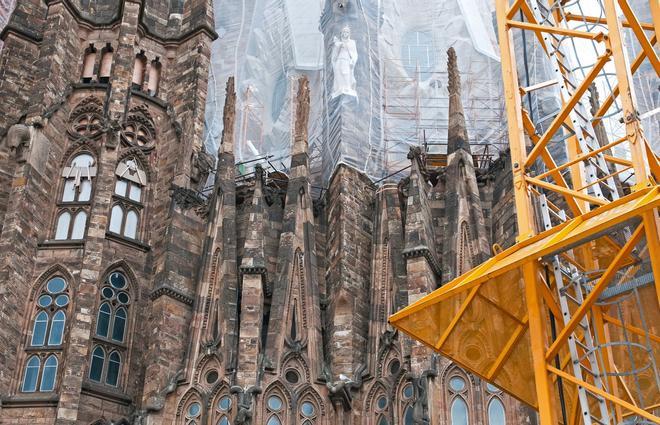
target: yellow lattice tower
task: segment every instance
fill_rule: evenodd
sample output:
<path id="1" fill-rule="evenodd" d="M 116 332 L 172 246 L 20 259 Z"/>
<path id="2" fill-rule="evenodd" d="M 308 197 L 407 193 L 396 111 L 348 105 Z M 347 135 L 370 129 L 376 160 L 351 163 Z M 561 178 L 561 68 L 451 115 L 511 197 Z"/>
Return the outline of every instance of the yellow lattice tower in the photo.
<path id="1" fill-rule="evenodd" d="M 659 77 L 660 63 L 655 47 L 660 31 L 660 2 L 652 0 L 643 5 L 652 22 L 640 22 L 627 0 L 496 0 L 497 18 L 505 92 L 519 236 L 515 245 L 390 317 L 390 324 L 539 410 L 541 424 L 660 423 L 660 377 L 657 370 L 660 351 L 660 286 L 654 282 L 660 277 L 660 252 L 658 208 L 660 204 L 660 162 L 643 134 L 631 76 L 642 67 Z M 513 36 L 523 32 L 543 52 L 550 77 L 521 88 L 517 71 L 523 56 L 520 40 Z M 562 107 L 547 120 L 532 117 L 522 101 L 545 91 L 555 94 Z M 601 91 L 603 102 L 589 108 L 589 90 L 594 85 Z M 633 41 L 639 51 L 630 62 L 627 56 Z M 610 128 L 621 122 L 621 135 Z"/>

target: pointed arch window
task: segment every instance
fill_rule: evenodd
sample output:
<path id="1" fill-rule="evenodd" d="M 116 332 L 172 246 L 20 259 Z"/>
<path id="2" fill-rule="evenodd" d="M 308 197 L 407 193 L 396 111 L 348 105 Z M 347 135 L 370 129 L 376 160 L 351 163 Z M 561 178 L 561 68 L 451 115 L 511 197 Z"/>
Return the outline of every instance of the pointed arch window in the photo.
<path id="1" fill-rule="evenodd" d="M 31 333 L 27 340 L 25 349 L 27 353 L 27 357 L 23 372 L 23 378 L 20 388 L 22 392 L 49 392 L 54 390 L 59 362 L 58 357 L 64 343 L 68 310 L 71 298 L 69 284 L 63 277 L 55 276 L 46 281 L 36 294 L 33 306 Z"/>
<path id="2" fill-rule="evenodd" d="M 158 57 L 150 63 L 148 83 L 147 93 L 151 96 L 156 96 L 158 95 L 160 80 L 161 78 L 162 66 Z"/>
<path id="3" fill-rule="evenodd" d="M 54 240 L 83 240 L 85 235 L 93 191 L 93 181 L 97 173 L 96 161 L 90 153 L 79 153 L 62 169 L 63 186 L 61 195 L 58 204 L 54 236 Z M 93 125 L 81 123 L 80 125 Z"/>
<path id="4" fill-rule="evenodd" d="M 469 425 L 469 421 L 467 404 L 464 399 L 460 397 L 456 397 L 453 401 L 451 407 L 451 425 Z"/>
<path id="5" fill-rule="evenodd" d="M 110 233 L 122 236 L 129 239 L 135 240 L 139 239 L 139 233 L 142 213 L 144 209 L 143 201 L 146 184 L 146 173 L 141 169 L 137 160 L 133 158 L 129 158 L 120 162 L 115 171 L 116 178 L 115 187 L 113 198 L 113 205 L 111 209 L 108 230 Z"/>
<path id="6" fill-rule="evenodd" d="M 506 425 L 506 419 L 504 406 L 498 397 L 493 397 L 489 403 L 488 408 L 488 425 Z"/>
<path id="7" fill-rule="evenodd" d="M 101 300 L 96 317 L 94 340 L 96 344 L 90 358 L 88 378 L 92 381 L 115 387 L 120 386 L 121 382 L 121 372 L 127 350 L 126 338 L 129 321 L 129 316 L 132 300 L 129 289 L 128 279 L 122 272 L 116 271 L 109 274 L 101 288 L 100 293 Z"/>
<path id="8" fill-rule="evenodd" d="M 231 419 L 233 404 L 231 397 L 226 393 L 220 393 L 217 397 L 214 403 L 214 420 L 212 421 L 212 425 L 231 425 Z"/>
<path id="9" fill-rule="evenodd" d="M 267 418 L 266 425 L 282 425 L 286 423 L 286 410 L 283 397 L 277 393 L 271 393 L 265 397 L 265 407 L 264 418 Z"/>
<path id="10" fill-rule="evenodd" d="M 134 65 L 132 80 L 132 84 L 131 89 L 141 91 L 143 86 L 147 62 L 147 59 L 145 55 L 143 50 L 135 56 Z"/>
<path id="11" fill-rule="evenodd" d="M 309 425 L 316 424 L 318 420 L 319 414 L 319 409 L 315 401 L 311 398 L 304 398 L 302 402 L 299 404 L 298 411 L 299 421 L 305 425 Z"/>
<path id="12" fill-rule="evenodd" d="M 101 50 L 101 63 L 99 71 L 99 82 L 107 84 L 110 79 L 113 57 L 113 49 L 110 43 L 107 43 L 105 47 Z"/>
<path id="13" fill-rule="evenodd" d="M 81 81 L 84 83 L 90 83 L 93 81 L 94 73 L 94 69 L 96 61 L 96 55 L 97 51 L 93 44 L 90 44 L 88 48 L 85 50 L 83 59 Z"/>
<path id="14" fill-rule="evenodd" d="M 185 410 L 185 418 L 184 425 L 199 425 L 201 418 L 201 412 L 202 408 L 200 403 L 198 401 L 194 401 L 188 405 L 188 406 Z"/>

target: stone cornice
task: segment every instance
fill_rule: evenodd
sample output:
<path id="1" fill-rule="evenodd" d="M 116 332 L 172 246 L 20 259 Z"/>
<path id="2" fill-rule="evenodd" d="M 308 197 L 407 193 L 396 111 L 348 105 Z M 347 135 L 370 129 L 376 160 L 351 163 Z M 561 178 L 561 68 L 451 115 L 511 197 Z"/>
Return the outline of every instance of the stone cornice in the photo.
<path id="1" fill-rule="evenodd" d="M 409 248 L 405 249 L 402 253 L 403 258 L 407 259 L 412 258 L 424 257 L 427 261 L 432 270 L 438 277 L 442 276 L 442 268 L 438 261 L 433 254 L 429 248 L 425 246 L 416 246 L 418 247 Z"/>
<path id="2" fill-rule="evenodd" d="M 163 296 L 167 296 L 184 304 L 191 306 L 194 304 L 194 299 L 173 288 L 168 285 L 161 285 L 152 292 L 149 297 L 153 301 Z"/>

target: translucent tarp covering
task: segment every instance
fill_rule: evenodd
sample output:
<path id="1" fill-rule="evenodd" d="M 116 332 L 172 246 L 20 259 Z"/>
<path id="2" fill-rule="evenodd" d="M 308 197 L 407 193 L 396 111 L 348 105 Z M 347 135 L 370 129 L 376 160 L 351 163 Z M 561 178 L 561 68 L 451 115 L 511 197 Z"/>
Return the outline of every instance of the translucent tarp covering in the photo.
<path id="1" fill-rule="evenodd" d="M 320 182 L 327 180 L 338 163 L 347 163 L 376 179 L 408 165 L 406 155 L 410 146 L 426 144 L 429 151 L 442 153 L 446 150 L 448 96 L 447 91 L 446 50 L 453 46 L 458 52 L 463 88 L 462 94 L 469 133 L 476 154 L 486 148 L 494 154 L 506 147 L 506 129 L 504 120 L 501 75 L 495 31 L 493 6 L 489 0 L 448 1 L 422 0 L 350 0 L 341 2 L 333 0 L 214 0 L 216 29 L 220 37 L 214 44 L 208 100 L 206 146 L 215 152 L 222 129 L 221 111 L 224 98 L 224 83 L 230 75 L 236 75 L 238 100 L 236 155 L 238 163 L 268 156 L 272 166 L 283 171 L 287 168 L 294 106 L 295 83 L 297 76 L 304 73 L 309 77 L 312 97 L 309 135 L 312 170 Z M 358 57 L 353 69 L 357 96 L 332 97 L 334 77 L 332 42 L 345 26 L 349 26 Z"/>

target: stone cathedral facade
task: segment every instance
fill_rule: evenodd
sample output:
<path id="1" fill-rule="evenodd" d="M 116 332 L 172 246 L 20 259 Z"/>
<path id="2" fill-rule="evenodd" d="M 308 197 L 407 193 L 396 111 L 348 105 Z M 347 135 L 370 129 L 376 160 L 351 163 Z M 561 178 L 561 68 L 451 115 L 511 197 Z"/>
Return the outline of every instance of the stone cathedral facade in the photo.
<path id="1" fill-rule="evenodd" d="M 419 148 L 409 151 L 410 167 L 403 179 L 376 182 L 346 165 L 336 167 L 321 197 L 312 197 L 307 135 L 310 89 L 304 76 L 299 81 L 289 172 L 269 173 L 258 165 L 250 175 L 238 176 L 234 163 L 235 91 L 232 79 L 228 83 L 220 152 L 205 152 L 202 141 L 211 42 L 215 37 L 210 0 L 20 0 L 1 36 L 4 46 L 0 56 L 0 421 L 4 424 L 361 425 L 418 424 L 533 424 L 533 413 L 516 400 L 396 332 L 386 322 L 390 314 L 480 263 L 495 249 L 513 244 L 515 230 L 510 166 L 506 154 L 485 169 L 475 165 L 465 127 L 455 53 L 449 51 L 450 92 L 449 147 L 446 161 L 433 162 Z M 480 346 L 465 346 L 468 356 L 483 356 Z"/>

